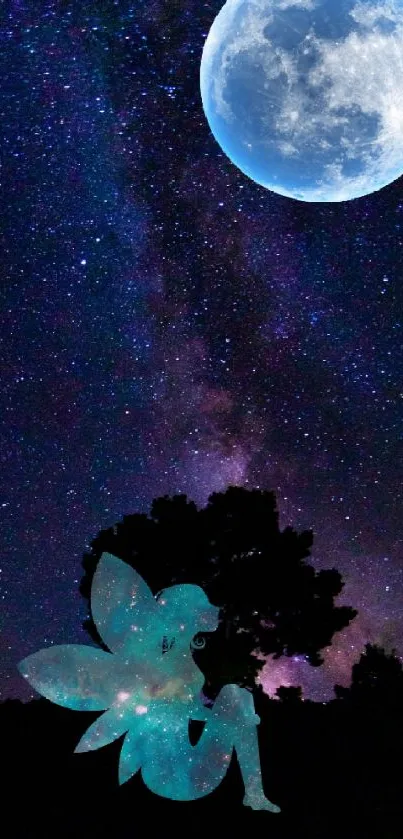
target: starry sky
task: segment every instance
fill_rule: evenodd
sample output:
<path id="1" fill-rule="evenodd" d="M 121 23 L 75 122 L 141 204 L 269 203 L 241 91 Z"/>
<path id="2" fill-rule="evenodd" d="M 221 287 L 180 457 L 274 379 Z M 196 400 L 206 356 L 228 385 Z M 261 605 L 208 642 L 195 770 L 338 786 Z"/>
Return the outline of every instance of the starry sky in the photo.
<path id="1" fill-rule="evenodd" d="M 203 507 L 211 493 L 233 484 L 276 491 L 281 528 L 314 529 L 313 566 L 339 569 L 346 584 L 339 600 L 360 610 L 350 627 L 335 636 L 322 668 L 284 658 L 267 664 L 261 679 L 270 694 L 281 684 L 302 684 L 305 697 L 324 702 L 332 697 L 334 683 L 349 684 L 351 668 L 368 641 L 403 653 L 402 623 L 403 587 L 402 487 L 403 389 L 403 179 L 367 197 L 336 204 L 308 204 L 279 196 L 250 181 L 225 156 L 211 133 L 200 102 L 199 73 L 203 44 L 223 1 L 169 0 L 91 0 L 4 0 L 0 10 L 1 203 L 0 207 L 1 313 L 1 615 L 0 698 L 34 696 L 16 668 L 22 658 L 49 644 L 91 643 L 81 626 L 87 610 L 78 590 L 83 553 L 101 528 L 109 527 L 130 512 L 147 511 L 154 496 L 183 492 Z"/>

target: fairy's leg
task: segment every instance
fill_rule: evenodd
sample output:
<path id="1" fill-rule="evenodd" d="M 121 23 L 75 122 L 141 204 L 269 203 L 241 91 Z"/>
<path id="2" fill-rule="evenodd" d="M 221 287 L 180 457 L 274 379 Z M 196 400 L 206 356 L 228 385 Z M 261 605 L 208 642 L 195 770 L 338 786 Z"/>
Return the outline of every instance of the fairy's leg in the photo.
<path id="1" fill-rule="evenodd" d="M 161 700 L 149 704 L 147 713 L 138 718 L 142 736 L 141 743 L 138 738 L 138 730 L 132 738 L 130 730 L 126 738 L 121 752 L 120 777 L 121 784 L 135 771 L 140 762 L 143 781 L 151 791 L 161 796 L 175 800 L 193 800 L 207 795 L 217 787 L 227 771 L 232 755 L 232 744 L 233 732 L 224 726 L 222 719 L 215 719 L 207 708 L 203 719 L 207 721 L 197 745 L 193 747 L 189 739 L 188 718 L 183 702 L 167 701 Z"/>
<path id="2" fill-rule="evenodd" d="M 266 799 L 261 782 L 259 754 L 256 728 L 256 724 L 259 719 L 254 712 L 253 696 L 235 685 L 226 685 L 219 694 L 212 709 L 198 708 L 193 718 L 201 718 L 205 709 L 206 724 L 196 745 L 192 746 L 189 740 L 187 726 L 181 705 L 151 710 L 143 718 L 145 755 L 141 762 L 143 780 L 152 791 L 162 796 L 177 800 L 193 800 L 209 794 L 219 785 L 227 771 L 235 747 L 243 778 L 246 792 L 244 804 L 257 809 L 264 809 L 279 813 L 279 808 Z M 137 753 L 138 743 L 130 744 L 128 737 L 127 750 L 123 755 L 124 762 L 137 765 L 136 756 L 131 754 L 133 744 Z M 122 766 L 121 783 L 126 770 Z"/>
<path id="3" fill-rule="evenodd" d="M 250 726 L 246 726 L 239 731 L 235 745 L 235 749 L 240 767 L 245 788 L 245 795 L 243 800 L 244 806 L 249 806 L 253 809 L 266 810 L 276 813 L 280 812 L 280 808 L 269 800 L 266 796 L 263 789 L 261 774 L 258 740 L 256 727 Z"/>
<path id="4" fill-rule="evenodd" d="M 258 741 L 256 725 L 261 719 L 254 712 L 253 697 L 251 693 L 235 685 L 228 685 L 223 688 L 218 698 L 220 707 L 217 707 L 217 719 L 221 719 L 226 725 L 230 724 L 233 735 L 233 742 L 240 767 L 245 788 L 244 806 L 249 806 L 253 809 L 266 810 L 276 813 L 280 812 L 280 808 L 267 799 L 264 792 L 262 782 Z M 216 703 L 212 709 L 214 714 Z"/>

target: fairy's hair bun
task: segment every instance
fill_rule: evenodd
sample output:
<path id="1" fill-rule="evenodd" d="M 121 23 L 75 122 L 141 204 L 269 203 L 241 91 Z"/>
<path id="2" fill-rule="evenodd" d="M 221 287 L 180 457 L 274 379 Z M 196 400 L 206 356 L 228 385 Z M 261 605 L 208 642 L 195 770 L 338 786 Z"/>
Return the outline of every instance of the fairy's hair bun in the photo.
<path id="1" fill-rule="evenodd" d="M 192 650 L 198 650 L 203 649 L 206 645 L 206 641 L 203 637 L 199 637 L 199 639 L 196 635 L 191 641 L 190 646 Z"/>

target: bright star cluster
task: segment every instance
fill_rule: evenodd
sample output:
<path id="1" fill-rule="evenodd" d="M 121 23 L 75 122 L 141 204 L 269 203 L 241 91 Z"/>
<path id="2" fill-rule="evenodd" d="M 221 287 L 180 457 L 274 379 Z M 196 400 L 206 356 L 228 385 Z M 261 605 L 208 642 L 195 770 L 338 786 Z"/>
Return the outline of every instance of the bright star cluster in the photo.
<path id="1" fill-rule="evenodd" d="M 16 669 L 19 660 L 48 644 L 89 643 L 80 626 L 86 611 L 79 590 L 82 554 L 96 534 L 130 512 L 147 511 L 154 496 L 184 492 L 202 506 L 210 494 L 233 484 L 276 491 L 281 525 L 315 529 L 312 561 L 317 568 L 338 567 L 347 584 L 339 600 L 360 609 L 358 618 L 335 638 L 321 669 L 287 659 L 267 663 L 264 679 L 270 693 L 280 684 L 303 684 L 306 698 L 331 699 L 334 682 L 348 683 L 352 666 L 369 640 L 402 651 L 403 547 L 402 543 L 403 291 L 403 188 L 400 180 L 376 194 L 348 203 L 309 205 L 270 193 L 242 175 L 220 151 L 206 124 L 199 92 L 199 67 L 204 42 L 222 1 L 205 4 L 106 0 L 102 2 L 7 2 L 2 7 L 1 92 L 2 203 L 1 208 L 2 463 L 0 497 L 3 542 L 1 554 L 1 698 L 32 695 Z"/>

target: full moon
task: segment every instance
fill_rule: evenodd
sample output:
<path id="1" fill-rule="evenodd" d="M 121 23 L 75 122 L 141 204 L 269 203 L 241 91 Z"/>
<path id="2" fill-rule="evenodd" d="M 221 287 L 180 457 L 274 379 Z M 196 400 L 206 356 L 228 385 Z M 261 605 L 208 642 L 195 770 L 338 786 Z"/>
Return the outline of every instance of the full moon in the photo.
<path id="1" fill-rule="evenodd" d="M 215 139 L 233 164 L 256 183 L 280 195 L 307 202 L 340 202 L 358 198 L 381 189 L 403 175 L 403 0 L 228 0 L 214 20 L 204 46 L 200 70 L 200 86 L 204 112 Z"/>

